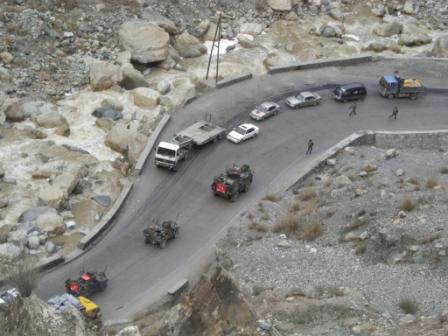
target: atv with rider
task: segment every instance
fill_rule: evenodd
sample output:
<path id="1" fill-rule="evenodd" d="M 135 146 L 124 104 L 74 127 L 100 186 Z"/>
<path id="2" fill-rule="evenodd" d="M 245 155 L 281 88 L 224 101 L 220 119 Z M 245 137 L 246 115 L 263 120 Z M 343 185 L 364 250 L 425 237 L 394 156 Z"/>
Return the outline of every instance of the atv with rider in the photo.
<path id="1" fill-rule="evenodd" d="M 158 220 L 153 220 L 153 223 L 151 224 L 143 231 L 145 239 L 145 243 L 154 245 L 159 247 L 163 249 L 166 245 L 167 241 L 176 238 L 179 230 L 178 224 L 174 221 L 169 220 L 167 221 L 163 221 L 160 225 Z"/>
<path id="2" fill-rule="evenodd" d="M 108 283 L 108 279 L 104 272 L 83 272 L 78 279 L 67 279 L 65 283 L 66 291 L 70 294 L 77 297 L 82 296 L 89 298 L 98 292 L 103 292 L 106 288 Z"/>

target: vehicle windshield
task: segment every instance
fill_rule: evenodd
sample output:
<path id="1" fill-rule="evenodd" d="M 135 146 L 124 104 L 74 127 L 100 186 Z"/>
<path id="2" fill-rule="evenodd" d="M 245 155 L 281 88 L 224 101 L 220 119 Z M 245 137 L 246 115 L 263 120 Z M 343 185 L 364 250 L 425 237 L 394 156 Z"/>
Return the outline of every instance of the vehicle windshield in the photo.
<path id="1" fill-rule="evenodd" d="M 176 153 L 176 151 L 174 150 L 161 147 L 158 147 L 157 152 L 157 154 L 164 156 L 173 157 L 175 157 Z"/>
<path id="2" fill-rule="evenodd" d="M 305 98 L 302 94 L 298 94 L 296 97 L 296 99 L 300 101 L 304 101 L 305 99 Z"/>
<path id="3" fill-rule="evenodd" d="M 334 91 L 335 94 L 339 96 L 341 95 L 343 90 L 340 88 L 336 88 Z"/>
<path id="4" fill-rule="evenodd" d="M 260 105 L 256 107 L 256 110 L 262 112 L 268 111 L 267 110 L 267 109 L 265 105 Z"/>
<path id="5" fill-rule="evenodd" d="M 245 129 L 244 129 L 239 126 L 240 127 L 235 128 L 234 131 L 239 134 L 241 135 L 245 135 L 246 133 Z"/>

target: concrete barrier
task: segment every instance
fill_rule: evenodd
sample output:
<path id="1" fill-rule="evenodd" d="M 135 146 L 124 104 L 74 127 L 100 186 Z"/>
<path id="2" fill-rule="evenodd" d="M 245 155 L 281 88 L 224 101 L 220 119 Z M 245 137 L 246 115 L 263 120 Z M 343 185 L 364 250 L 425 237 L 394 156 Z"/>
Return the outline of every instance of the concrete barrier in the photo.
<path id="1" fill-rule="evenodd" d="M 277 67 L 272 67 L 268 69 L 268 73 L 271 74 L 300 70 L 313 69 L 322 67 L 333 66 L 353 65 L 361 63 L 372 62 L 374 59 L 374 57 L 370 55 L 364 55 L 362 56 L 358 56 L 346 58 L 329 59 L 309 62 L 301 63 L 295 63 L 290 65 Z"/>
<path id="2" fill-rule="evenodd" d="M 165 114 L 162 118 L 154 131 L 150 136 L 145 147 L 139 157 L 134 169 L 134 172 L 140 175 L 142 169 L 156 142 L 162 131 L 170 119 L 170 115 L 169 114 Z"/>
<path id="3" fill-rule="evenodd" d="M 124 186 L 121 192 L 111 208 L 109 210 L 103 217 L 99 223 L 85 236 L 79 241 L 78 248 L 83 250 L 87 248 L 99 235 L 107 229 L 116 215 L 129 194 L 134 184 L 129 182 L 128 184 Z"/>
<path id="4" fill-rule="evenodd" d="M 252 73 L 248 73 L 243 75 L 235 77 L 234 77 L 220 81 L 216 84 L 216 88 L 221 88 L 229 86 L 233 84 L 241 82 L 245 80 L 251 79 L 253 77 Z"/>
<path id="5" fill-rule="evenodd" d="M 168 290 L 168 294 L 171 295 L 176 295 L 182 292 L 187 287 L 189 282 L 187 278 L 186 280 L 185 278 L 179 281 L 172 287 Z"/>

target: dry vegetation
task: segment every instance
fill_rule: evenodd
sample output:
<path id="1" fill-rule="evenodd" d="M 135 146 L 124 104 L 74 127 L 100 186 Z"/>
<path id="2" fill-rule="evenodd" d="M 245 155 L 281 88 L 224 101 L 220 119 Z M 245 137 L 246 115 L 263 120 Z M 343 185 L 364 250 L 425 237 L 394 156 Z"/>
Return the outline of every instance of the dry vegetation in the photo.
<path id="1" fill-rule="evenodd" d="M 283 233 L 290 236 L 306 241 L 311 241 L 317 238 L 323 233 L 324 229 L 324 225 L 322 220 L 318 219 L 314 219 L 309 221 L 305 219 L 305 216 L 301 216 L 290 212 L 282 218 L 273 228 L 273 232 L 278 233 Z"/>
<path id="2" fill-rule="evenodd" d="M 270 194 L 265 195 L 264 200 L 276 203 L 280 201 L 282 199 L 277 195 L 273 194 L 269 193 Z"/>
<path id="3" fill-rule="evenodd" d="M 418 305 L 416 301 L 414 299 L 408 298 L 402 298 L 400 301 L 399 306 L 402 311 L 406 314 L 413 314 L 417 313 L 418 309 Z"/>
<path id="4" fill-rule="evenodd" d="M 409 198 L 404 198 L 401 203 L 400 206 L 400 210 L 408 212 L 412 211 L 415 207 L 415 205 L 411 199 Z"/>
<path id="5" fill-rule="evenodd" d="M 248 226 L 250 230 L 253 230 L 262 233 L 264 233 L 268 231 L 268 228 L 266 224 L 257 222 L 256 221 L 252 221 Z"/>
<path id="6" fill-rule="evenodd" d="M 426 181 L 425 186 L 426 188 L 431 189 L 432 189 L 439 185 L 439 183 L 436 177 L 429 177 Z"/>

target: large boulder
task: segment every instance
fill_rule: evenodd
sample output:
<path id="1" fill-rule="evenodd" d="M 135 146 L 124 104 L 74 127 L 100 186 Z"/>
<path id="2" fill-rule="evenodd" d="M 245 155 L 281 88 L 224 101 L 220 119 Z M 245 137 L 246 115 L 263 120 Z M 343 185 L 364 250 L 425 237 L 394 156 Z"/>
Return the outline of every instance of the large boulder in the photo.
<path id="1" fill-rule="evenodd" d="M 48 207 L 34 207 L 36 208 L 31 208 L 23 212 L 18 219 L 18 222 L 21 223 L 32 222 L 36 220 L 39 216 L 47 212 L 55 212 L 54 208 Z"/>
<path id="2" fill-rule="evenodd" d="M 187 58 L 198 57 L 207 52 L 207 48 L 201 43 L 199 39 L 185 31 L 185 32 L 178 36 L 175 41 L 174 48 L 179 52 L 180 56 Z"/>
<path id="3" fill-rule="evenodd" d="M 67 198 L 73 191 L 83 177 L 87 176 L 88 170 L 82 166 L 76 165 L 71 167 L 65 171 L 61 174 L 55 177 L 53 181 L 53 186 L 57 188 L 62 191 L 65 198 Z"/>
<path id="4" fill-rule="evenodd" d="M 19 122 L 25 120 L 26 118 L 25 114 L 24 114 L 20 100 L 21 99 L 15 98 L 9 98 L 7 99 L 6 99 L 2 106 L 2 110 L 5 116 L 7 121 L 15 122 Z"/>
<path id="5" fill-rule="evenodd" d="M 196 87 L 192 81 L 188 78 L 182 77 L 171 80 L 171 89 L 169 93 L 161 97 L 160 101 L 162 106 L 163 106 L 168 110 L 172 110 L 183 106 L 197 95 Z"/>
<path id="6" fill-rule="evenodd" d="M 49 110 L 38 115 L 35 119 L 36 123 L 40 126 L 46 128 L 54 128 L 62 126 L 68 126 L 68 121 L 60 114 L 57 111 L 53 110 Z"/>
<path id="7" fill-rule="evenodd" d="M 209 29 L 210 25 L 210 21 L 208 19 L 204 19 L 206 20 L 203 20 L 196 26 L 192 29 L 191 34 L 196 37 L 199 38 L 200 38 L 206 34 Z"/>
<path id="8" fill-rule="evenodd" d="M 54 212 L 46 212 L 38 217 L 36 221 L 37 222 L 37 226 L 41 232 L 44 232 L 48 234 L 59 234 L 63 233 L 65 229 L 65 225 L 62 217 L 56 213 Z"/>
<path id="9" fill-rule="evenodd" d="M 113 108 L 113 107 L 106 106 L 104 107 L 100 107 L 96 109 L 92 113 L 92 115 L 98 118 L 105 118 L 113 120 L 118 120 L 123 118 L 123 113 Z"/>
<path id="10" fill-rule="evenodd" d="M 37 116 L 40 114 L 47 112 L 57 112 L 57 108 L 54 104 L 47 102 L 41 101 L 37 100 L 39 101 L 28 101 L 23 103 L 22 108 L 24 114 L 27 118 L 30 117 L 32 118 Z"/>
<path id="11" fill-rule="evenodd" d="M 448 58 L 448 35 L 445 35 L 438 37 L 435 42 L 432 50 L 432 54 L 435 58 L 436 57 Z"/>
<path id="12" fill-rule="evenodd" d="M 61 205 L 63 198 L 64 200 L 64 195 L 62 191 L 57 187 L 56 186 L 47 184 L 48 185 L 43 185 L 39 190 L 37 195 L 40 203 L 43 206 L 47 206 L 57 208 Z"/>
<path id="13" fill-rule="evenodd" d="M 105 140 L 105 144 L 114 150 L 122 154 L 126 154 L 130 141 L 130 139 L 137 134 L 140 124 L 136 119 L 132 121 L 120 121 L 111 129 L 107 135 Z"/>
<path id="14" fill-rule="evenodd" d="M 133 67 L 133 65 L 129 63 L 128 63 L 121 65 L 122 80 L 120 84 L 123 87 L 128 90 L 132 90 L 139 87 L 147 87 L 149 86 L 142 73 Z"/>
<path id="15" fill-rule="evenodd" d="M 121 27 L 119 33 L 119 43 L 122 48 L 131 52 L 131 59 L 141 63 L 151 63 L 165 60 L 168 55 L 169 34 L 163 29 L 155 25 L 142 20 L 132 20 L 124 23 Z"/>
<path id="16" fill-rule="evenodd" d="M 147 7 L 143 9 L 142 14 L 142 18 L 146 20 L 146 21 L 158 26 L 163 29 L 170 34 L 176 34 L 180 33 L 174 22 L 167 18 L 168 17 L 163 16 L 150 8 L 151 7 Z"/>
<path id="17" fill-rule="evenodd" d="M 128 155 L 129 163 L 133 166 L 135 165 L 138 160 L 140 155 L 144 148 L 147 142 L 148 138 L 144 135 L 140 133 L 137 133 L 129 139 L 128 148 Z"/>
<path id="18" fill-rule="evenodd" d="M 241 25 L 240 29 L 240 33 L 243 34 L 257 35 L 261 34 L 263 30 L 263 26 L 260 24 L 255 22 L 251 22 L 249 23 L 245 23 Z"/>
<path id="19" fill-rule="evenodd" d="M 133 100 L 135 105 L 140 107 L 150 109 L 156 107 L 159 103 L 160 95 L 158 91 L 148 88 L 138 88 L 132 91 Z"/>
<path id="20" fill-rule="evenodd" d="M 6 260 L 9 261 L 15 261 L 19 259 L 21 255 L 22 251 L 19 247 L 11 243 L 3 243 L 5 244 L 0 244 L 0 259 Z"/>
<path id="21" fill-rule="evenodd" d="M 432 38 L 425 32 L 412 25 L 406 25 L 400 37 L 398 42 L 400 45 L 404 45 L 408 47 L 420 46 L 423 45 L 428 44 L 432 42 Z"/>
<path id="22" fill-rule="evenodd" d="M 274 10 L 281 11 L 290 11 L 292 8 L 292 1 L 290 0 L 267 0 L 268 5 Z"/>
<path id="23" fill-rule="evenodd" d="M 90 81 L 90 86 L 93 91 L 99 91 L 106 90 L 118 83 L 122 81 L 122 74 L 119 66 L 103 61 L 92 58 L 88 60 Z"/>
<path id="24" fill-rule="evenodd" d="M 320 35 L 322 36 L 331 38 L 332 37 L 340 37 L 345 33 L 345 29 L 344 25 L 340 22 L 336 22 L 332 21 L 322 25 L 319 30 Z"/>
<path id="25" fill-rule="evenodd" d="M 403 25 L 400 23 L 395 21 L 393 22 L 388 22 L 379 24 L 374 27 L 373 32 L 378 35 L 384 37 L 389 37 L 395 35 L 397 35 L 401 33 L 403 29 Z"/>

